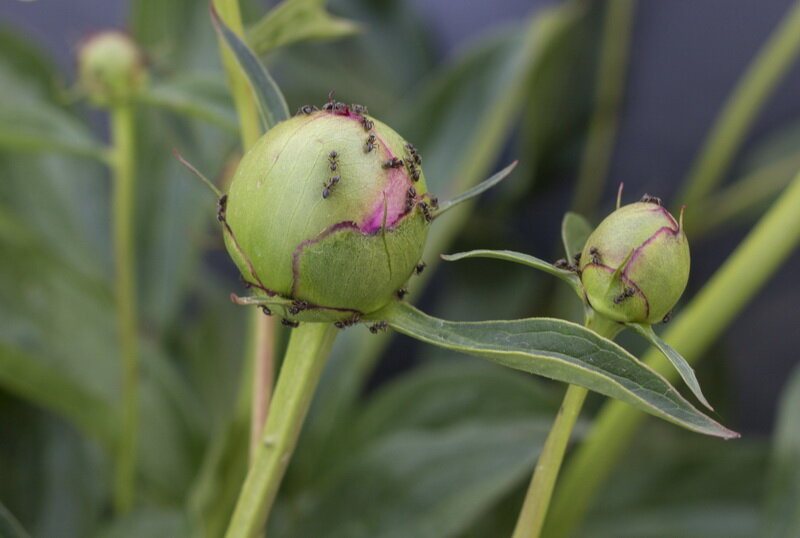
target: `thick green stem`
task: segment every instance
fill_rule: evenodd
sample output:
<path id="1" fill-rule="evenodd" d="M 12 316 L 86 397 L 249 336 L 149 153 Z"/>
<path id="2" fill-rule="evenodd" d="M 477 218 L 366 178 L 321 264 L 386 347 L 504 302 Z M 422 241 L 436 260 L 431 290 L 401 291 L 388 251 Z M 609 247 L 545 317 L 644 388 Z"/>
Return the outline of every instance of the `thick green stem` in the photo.
<path id="1" fill-rule="evenodd" d="M 558 413 L 549 433 L 536 465 L 528 490 L 513 533 L 513 538 L 538 538 L 541 534 L 557 478 L 572 431 L 588 392 L 584 387 L 569 385 Z M 621 329 L 621 325 L 609 322 L 598 316 L 592 316 L 587 319 L 587 326 L 603 336 L 613 339 Z"/>
<path id="2" fill-rule="evenodd" d="M 771 277 L 800 242 L 800 175 L 796 175 L 792 183 L 698 295 L 693 300 L 665 334 L 664 339 L 677 350 L 691 363 L 696 362 L 735 317 Z M 611 401 L 606 404 L 595 419 L 591 432 L 568 465 L 559 486 L 546 530 L 547 537 L 564 538 L 572 535 L 582 522 L 593 498 L 609 475 L 644 418 L 643 414 L 620 402 Z M 673 382 L 678 375 L 660 352 L 654 349 L 645 355 L 644 362 Z"/>
<path id="3" fill-rule="evenodd" d="M 594 210 L 601 195 L 613 152 L 617 129 L 619 112 L 623 97 L 628 60 L 628 56 L 633 28 L 634 0 L 613 0 L 607 4 L 598 69 L 594 111 L 591 118 L 571 210 L 586 215 Z"/>
<path id="4" fill-rule="evenodd" d="M 116 449 L 116 463 L 114 489 L 114 507 L 119 514 L 130 511 L 134 501 L 139 420 L 139 368 L 137 354 L 137 326 L 135 278 L 134 229 L 135 138 L 134 113 L 133 106 L 127 103 L 113 105 L 110 111 L 113 151 L 113 230 L 116 272 L 116 298 L 121 364 L 121 397 L 122 401 L 118 443 Z"/>
<path id="5" fill-rule="evenodd" d="M 272 411 L 268 416 L 262 437 L 238 500 L 230 525 L 225 536 L 229 538 L 253 538 L 263 529 L 279 489 L 280 484 L 292 455 L 304 420 L 337 331 L 331 324 L 305 323 L 293 330 L 285 356 L 272 402 Z"/>
<path id="6" fill-rule="evenodd" d="M 720 182 L 726 170 L 758 113 L 800 52 L 800 1 L 797 1 L 764 45 L 739 82 L 721 112 L 700 154 L 684 184 L 679 199 L 680 203 L 691 206 L 709 194 Z"/>
<path id="7" fill-rule="evenodd" d="M 248 347 L 248 356 L 253 365 L 253 381 L 251 411 L 251 435 L 250 454 L 252 459 L 257 447 L 271 398 L 274 373 L 274 339 L 275 327 L 273 318 L 261 315 L 259 309 L 252 309 L 249 326 Z M 248 150 L 260 138 L 261 132 L 259 116 L 249 83 L 239 67 L 234 56 L 224 43 L 220 42 L 221 55 L 239 120 L 240 134 L 244 151 Z M 220 16 L 229 28 L 240 36 L 245 36 L 238 0 L 214 0 L 214 4 Z"/>

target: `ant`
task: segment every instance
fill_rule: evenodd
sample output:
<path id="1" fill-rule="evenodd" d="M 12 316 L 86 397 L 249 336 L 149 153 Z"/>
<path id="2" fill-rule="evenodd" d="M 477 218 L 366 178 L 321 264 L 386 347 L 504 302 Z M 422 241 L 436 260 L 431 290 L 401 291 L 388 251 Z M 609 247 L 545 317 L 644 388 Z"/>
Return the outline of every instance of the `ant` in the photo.
<path id="1" fill-rule="evenodd" d="M 273 314 L 272 312 L 267 306 L 263 305 L 262 304 L 261 309 L 264 315 L 270 316 Z"/>
<path id="2" fill-rule="evenodd" d="M 398 168 L 403 166 L 403 161 L 396 157 L 393 157 L 389 160 L 388 160 L 382 164 L 382 167 L 386 169 L 393 168 Z"/>
<path id="3" fill-rule="evenodd" d="M 354 115 L 362 115 L 367 113 L 368 112 L 367 107 L 359 104 L 352 104 L 350 108 Z"/>
<path id="4" fill-rule="evenodd" d="M 623 292 L 623 293 L 616 297 L 613 301 L 615 304 L 619 304 L 628 298 L 633 296 L 635 292 L 634 288 L 630 287 L 626 287 Z"/>
<path id="5" fill-rule="evenodd" d="M 329 154 L 328 161 L 329 159 L 330 166 L 330 170 L 332 171 L 336 171 L 338 166 L 338 161 L 337 163 L 338 156 L 338 152 L 334 150 L 332 150 Z"/>
<path id="6" fill-rule="evenodd" d="M 644 194 L 641 199 L 640 202 L 647 203 L 651 203 L 656 204 L 660 206 L 662 205 L 662 201 L 659 197 L 653 196 L 649 194 Z"/>
<path id="7" fill-rule="evenodd" d="M 342 329 L 352 326 L 356 324 L 360 321 L 360 315 L 355 315 L 354 317 L 347 319 L 334 322 L 334 326 L 337 328 Z"/>
<path id="8" fill-rule="evenodd" d="M 322 193 L 322 198 L 327 199 L 331 194 L 333 192 L 333 188 L 338 184 L 340 180 L 340 176 L 332 176 L 325 184 Z"/>
<path id="9" fill-rule="evenodd" d="M 308 309 L 309 306 L 307 301 L 301 300 L 294 300 L 291 307 L 287 310 L 291 315 L 295 315 L 301 311 Z"/>
<path id="10" fill-rule="evenodd" d="M 669 323 L 669 322 L 671 319 L 673 312 L 671 309 L 662 319 L 662 323 Z"/>
<path id="11" fill-rule="evenodd" d="M 371 133 L 367 138 L 367 140 L 365 144 L 365 152 L 370 152 L 374 149 L 377 144 L 376 143 L 376 138 L 375 134 Z"/>
<path id="12" fill-rule="evenodd" d="M 591 263 L 599 265 L 601 262 L 599 251 L 596 247 L 592 246 L 589 250 L 589 254 L 591 255 Z"/>
<path id="13" fill-rule="evenodd" d="M 405 288 L 401 288 L 397 290 L 396 294 L 398 298 L 402 300 L 408 293 L 408 290 Z"/>
<path id="14" fill-rule="evenodd" d="M 433 219 L 433 216 L 427 203 L 421 201 L 418 205 L 420 208 L 424 216 L 426 221 L 430 223 Z"/>
<path id="15" fill-rule="evenodd" d="M 369 329 L 370 333 L 375 334 L 376 334 L 381 331 L 385 331 L 388 327 L 388 323 L 384 321 L 380 321 L 380 322 L 374 324 L 369 327 Z"/>
<path id="16" fill-rule="evenodd" d="M 225 222 L 226 215 L 226 211 L 228 196 L 227 194 L 223 194 L 218 201 L 218 205 L 217 220 L 220 222 Z"/>
<path id="17" fill-rule="evenodd" d="M 427 264 L 423 261 L 422 261 L 416 265 L 414 270 L 417 275 L 420 275 L 424 270 L 425 269 Z"/>
<path id="18" fill-rule="evenodd" d="M 281 322 L 283 326 L 290 328 L 296 328 L 300 325 L 298 321 L 292 321 L 286 318 L 281 318 Z"/>
<path id="19" fill-rule="evenodd" d="M 370 120 L 365 116 L 361 118 L 361 123 L 365 130 L 365 131 L 369 131 L 373 129 L 374 125 L 372 121 Z"/>
<path id="20" fill-rule="evenodd" d="M 311 105 L 305 105 L 301 107 L 297 111 L 296 115 L 305 114 L 305 115 L 309 115 L 315 111 L 319 110 L 318 107 Z"/>
<path id="21" fill-rule="evenodd" d="M 416 190 L 412 185 L 408 190 L 406 194 L 406 204 L 405 209 L 407 213 L 412 210 L 414 206 L 416 199 Z"/>

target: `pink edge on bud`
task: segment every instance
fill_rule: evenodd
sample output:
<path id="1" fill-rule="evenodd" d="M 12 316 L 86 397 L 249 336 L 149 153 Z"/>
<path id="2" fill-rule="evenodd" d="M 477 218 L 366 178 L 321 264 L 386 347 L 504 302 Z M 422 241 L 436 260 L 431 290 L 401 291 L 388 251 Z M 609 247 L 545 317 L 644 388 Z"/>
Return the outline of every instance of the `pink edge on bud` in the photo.
<path id="1" fill-rule="evenodd" d="M 392 168 L 388 170 L 386 182 L 381 199 L 375 201 L 371 210 L 363 220 L 359 228 L 363 233 L 374 233 L 383 228 L 384 222 L 387 229 L 393 228 L 405 211 L 407 192 L 411 182 L 404 168 Z"/>

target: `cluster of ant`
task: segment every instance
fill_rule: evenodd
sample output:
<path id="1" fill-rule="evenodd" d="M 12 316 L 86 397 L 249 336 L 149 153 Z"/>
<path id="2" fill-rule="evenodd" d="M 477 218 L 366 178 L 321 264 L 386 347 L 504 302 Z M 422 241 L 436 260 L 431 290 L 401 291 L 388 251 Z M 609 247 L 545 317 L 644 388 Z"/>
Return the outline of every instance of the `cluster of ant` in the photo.
<path id="1" fill-rule="evenodd" d="M 335 186 L 340 182 L 340 175 L 332 175 L 323 185 L 322 198 L 327 199 L 331 194 Z M 334 174 L 337 170 L 339 165 L 338 162 L 338 151 L 332 150 L 328 157 L 330 174 Z"/>

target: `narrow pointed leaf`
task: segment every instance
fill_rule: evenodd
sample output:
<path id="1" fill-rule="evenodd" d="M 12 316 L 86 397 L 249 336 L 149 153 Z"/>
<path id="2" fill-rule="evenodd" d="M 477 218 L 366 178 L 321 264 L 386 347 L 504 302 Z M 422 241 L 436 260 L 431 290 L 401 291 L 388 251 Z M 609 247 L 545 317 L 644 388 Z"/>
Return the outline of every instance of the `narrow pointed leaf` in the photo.
<path id="1" fill-rule="evenodd" d="M 256 53 L 262 55 L 281 47 L 294 43 L 304 41 L 310 41 L 331 40 L 349 36 L 358 33 L 360 29 L 359 25 L 354 22 L 344 19 L 331 16 L 325 9 L 325 0 L 286 0 L 268 12 L 260 21 L 257 21 L 248 34 L 248 39 Z"/>
<path id="2" fill-rule="evenodd" d="M 592 230 L 591 224 L 581 215 L 573 212 L 567 212 L 564 216 L 562 222 L 562 239 L 567 259 L 570 260 L 576 253 L 581 252 Z"/>
<path id="3" fill-rule="evenodd" d="M 699 401 L 709 409 L 714 410 L 703 394 L 693 369 L 688 363 L 677 351 L 664 341 L 655 333 L 650 325 L 646 325 L 630 323 L 627 325 L 659 349 L 672 364 L 678 372 L 681 377 Z"/>
<path id="4" fill-rule="evenodd" d="M 289 112 L 287 103 L 279 87 L 249 47 L 222 21 L 212 3 L 210 11 L 213 24 L 221 37 L 229 47 L 250 84 L 260 113 L 264 129 L 268 130 L 276 124 L 289 118 Z"/>
<path id="5" fill-rule="evenodd" d="M 583 297 L 580 282 L 576 274 L 570 271 L 561 269 L 545 261 L 523 253 L 505 250 L 474 250 L 448 255 L 441 255 L 441 258 L 447 261 L 456 261 L 468 258 L 493 258 L 522 264 L 546 272 L 563 280 L 572 287 L 579 297 Z"/>
<path id="6" fill-rule="evenodd" d="M 641 410 L 696 432 L 728 439 L 739 437 L 739 434 L 726 428 L 701 412 L 681 396 L 664 378 L 636 359 L 620 346 L 584 327 L 567 321 L 547 318 L 531 318 L 511 321 L 453 322 L 431 317 L 403 302 L 395 302 L 369 317 L 386 321 L 396 330 L 424 342 L 491 360 L 501 365 L 587 388 L 627 403 Z"/>
<path id="7" fill-rule="evenodd" d="M 519 161 L 515 161 L 508 166 L 472 188 L 448 201 L 441 203 L 438 209 L 433 212 L 435 218 L 448 210 L 481 194 L 491 188 L 504 179 L 510 174 L 517 165 Z"/>

